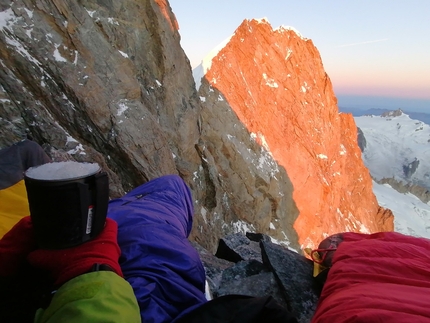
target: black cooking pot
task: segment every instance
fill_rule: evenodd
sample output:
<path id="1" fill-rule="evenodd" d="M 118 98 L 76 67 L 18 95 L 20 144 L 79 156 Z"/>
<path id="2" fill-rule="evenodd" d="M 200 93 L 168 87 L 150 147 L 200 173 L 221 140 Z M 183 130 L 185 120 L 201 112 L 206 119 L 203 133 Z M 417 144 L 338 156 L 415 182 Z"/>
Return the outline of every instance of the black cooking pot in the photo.
<path id="1" fill-rule="evenodd" d="M 50 163 L 28 169 L 25 173 L 24 178 L 27 191 L 30 213 L 38 246 L 43 249 L 62 249 L 79 245 L 97 236 L 104 228 L 109 197 L 109 186 L 107 174 L 101 170 L 97 164 L 70 162 L 60 162 L 58 163 Z"/>

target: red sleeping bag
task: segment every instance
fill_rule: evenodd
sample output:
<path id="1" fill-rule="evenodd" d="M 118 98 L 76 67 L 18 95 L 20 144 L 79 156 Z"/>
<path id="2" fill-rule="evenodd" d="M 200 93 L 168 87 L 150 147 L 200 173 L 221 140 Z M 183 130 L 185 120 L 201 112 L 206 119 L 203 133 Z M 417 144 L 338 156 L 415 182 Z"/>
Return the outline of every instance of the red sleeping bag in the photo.
<path id="1" fill-rule="evenodd" d="M 407 323 L 422 322 L 430 322 L 430 240 L 412 237 L 392 232 L 380 232 L 382 233 L 370 234 L 346 233 L 342 234 L 343 240 L 334 253 L 332 264 L 319 301 L 312 323 L 367 322 L 403 322 Z"/>

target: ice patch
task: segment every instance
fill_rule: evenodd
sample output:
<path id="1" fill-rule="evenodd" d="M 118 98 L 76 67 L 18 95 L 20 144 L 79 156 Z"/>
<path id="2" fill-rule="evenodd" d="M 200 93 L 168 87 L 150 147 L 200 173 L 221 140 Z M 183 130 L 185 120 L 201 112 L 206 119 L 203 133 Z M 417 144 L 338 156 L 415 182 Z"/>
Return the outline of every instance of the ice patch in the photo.
<path id="1" fill-rule="evenodd" d="M 6 27 L 14 24 L 17 20 L 17 18 L 11 8 L 7 9 L 7 10 L 0 12 L 0 29 L 2 29 Z"/>
<path id="2" fill-rule="evenodd" d="M 206 219 L 207 210 L 203 207 L 201 207 L 201 214 L 205 223 L 206 225 L 207 223 L 207 217 Z"/>
<path id="3" fill-rule="evenodd" d="M 77 145 L 74 149 L 68 151 L 68 154 L 72 155 L 80 153 L 78 154 L 82 155 L 86 155 L 85 151 L 82 145 L 83 144 L 81 144 Z"/>
<path id="4" fill-rule="evenodd" d="M 114 18 L 110 17 L 108 19 L 108 23 L 116 25 L 119 25 L 118 21 Z"/>
<path id="5" fill-rule="evenodd" d="M 78 141 L 69 135 L 65 138 L 67 138 L 66 141 L 66 143 L 77 142 L 78 142 Z"/>
<path id="6" fill-rule="evenodd" d="M 120 50 L 118 50 L 121 55 L 126 58 L 129 58 L 128 54 Z"/>
<path id="7" fill-rule="evenodd" d="M 342 144 L 340 144 L 340 150 L 339 154 L 341 155 L 345 155 L 347 151 L 346 150 L 345 146 Z"/>
<path id="8" fill-rule="evenodd" d="M 286 61 L 291 55 L 293 51 L 291 49 L 287 48 L 287 54 L 285 58 Z M 289 73 L 288 76 L 290 76 Z"/>
<path id="9" fill-rule="evenodd" d="M 266 82 L 266 85 L 270 86 L 268 87 L 278 88 L 278 84 L 273 80 L 275 79 L 269 78 L 268 78 L 266 73 L 263 73 L 263 77 Z"/>
<path id="10" fill-rule="evenodd" d="M 93 17 L 96 12 L 97 11 L 94 11 L 86 10 L 90 17 L 93 18 Z"/>
<path id="11" fill-rule="evenodd" d="M 11 46 L 15 47 L 16 51 L 33 63 L 38 66 L 40 66 L 41 65 L 39 61 L 37 60 L 24 48 L 22 44 L 15 40 L 7 37 L 5 39 L 7 44 Z"/>
<path id="12" fill-rule="evenodd" d="M 117 116 L 120 116 L 129 108 L 124 102 L 120 102 L 118 105 L 119 107 L 117 111 Z"/>
<path id="13" fill-rule="evenodd" d="M 32 19 L 33 17 L 33 11 L 31 11 L 26 8 L 23 9 L 26 11 L 26 12 L 29 18 Z"/>
<path id="14" fill-rule="evenodd" d="M 232 225 L 234 233 L 237 233 L 246 234 L 246 232 L 255 232 L 255 227 L 251 224 L 241 220 L 232 223 Z"/>
<path id="15" fill-rule="evenodd" d="M 76 67 L 77 64 L 78 58 L 78 52 L 79 51 L 75 50 L 75 58 L 73 63 Z"/>
<path id="16" fill-rule="evenodd" d="M 67 62 L 67 60 L 62 56 L 58 50 L 59 44 L 55 44 L 55 49 L 53 55 L 55 60 L 59 62 Z"/>

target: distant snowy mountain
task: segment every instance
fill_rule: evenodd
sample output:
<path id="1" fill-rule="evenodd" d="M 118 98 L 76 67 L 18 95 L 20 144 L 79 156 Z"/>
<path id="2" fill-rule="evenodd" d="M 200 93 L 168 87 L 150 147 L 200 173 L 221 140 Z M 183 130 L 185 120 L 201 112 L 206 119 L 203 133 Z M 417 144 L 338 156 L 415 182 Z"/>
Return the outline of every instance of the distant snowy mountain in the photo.
<path id="1" fill-rule="evenodd" d="M 398 110 L 397 111 L 383 114 L 383 116 L 367 116 L 355 117 L 356 125 L 360 128 L 364 135 L 366 142 L 366 146 L 363 152 L 363 159 L 371 174 L 377 180 L 384 178 L 393 178 L 402 182 L 416 184 L 430 189 L 430 126 L 420 121 L 411 119 L 408 115 Z"/>
<path id="2" fill-rule="evenodd" d="M 339 111 L 341 112 L 352 113 L 354 117 L 369 115 L 381 115 L 384 113 L 391 111 L 392 110 L 386 109 L 376 108 L 368 109 L 348 107 L 339 106 Z M 405 114 L 409 115 L 410 118 L 418 120 L 430 125 L 430 113 L 419 112 L 406 110 L 402 110 Z"/>
<path id="3" fill-rule="evenodd" d="M 391 178 L 406 184 L 416 184 L 430 189 L 430 126 L 420 121 L 412 119 L 400 110 L 385 113 L 381 116 L 365 116 L 355 117 L 356 124 L 361 130 L 365 139 L 365 145 L 363 153 L 363 159 L 373 178 L 378 181 L 384 178 Z M 373 181 L 373 190 L 381 206 L 391 209 L 395 217 L 395 230 L 401 233 L 416 236 L 430 238 L 430 205 L 423 202 L 411 193 L 402 194 L 397 191 L 387 184 L 379 184 Z"/>

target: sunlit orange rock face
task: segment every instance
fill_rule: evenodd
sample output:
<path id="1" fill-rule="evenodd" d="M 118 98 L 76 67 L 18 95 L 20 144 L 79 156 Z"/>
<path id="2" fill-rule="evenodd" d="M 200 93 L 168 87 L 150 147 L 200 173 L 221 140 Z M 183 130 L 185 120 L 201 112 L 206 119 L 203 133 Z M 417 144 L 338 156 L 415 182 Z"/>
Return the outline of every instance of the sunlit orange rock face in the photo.
<path id="1" fill-rule="evenodd" d="M 351 231 L 367 233 L 393 230 L 393 216 L 391 212 L 380 208 L 372 191 L 372 180 L 361 159 L 361 153 L 357 144 L 357 129 L 351 114 L 339 114 L 335 95 L 329 78 L 325 71 L 318 51 L 311 40 L 304 39 L 294 30 L 284 27 L 274 30 L 266 20 L 245 20 L 239 27 L 226 46 L 217 54 L 206 74 L 206 79 L 220 91 L 250 132 L 263 135 L 272 154 L 279 164 L 285 168 L 294 186 L 293 197 L 300 212 L 294 226 L 299 236 L 299 242 L 304 247 L 315 246 L 327 235 L 343 231 Z"/>
<path id="2" fill-rule="evenodd" d="M 175 16 L 171 10 L 166 0 L 155 0 L 155 2 L 160 8 L 161 12 L 164 17 L 169 23 L 172 31 L 175 30 L 179 30 L 179 26 Z"/>

